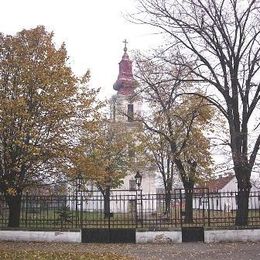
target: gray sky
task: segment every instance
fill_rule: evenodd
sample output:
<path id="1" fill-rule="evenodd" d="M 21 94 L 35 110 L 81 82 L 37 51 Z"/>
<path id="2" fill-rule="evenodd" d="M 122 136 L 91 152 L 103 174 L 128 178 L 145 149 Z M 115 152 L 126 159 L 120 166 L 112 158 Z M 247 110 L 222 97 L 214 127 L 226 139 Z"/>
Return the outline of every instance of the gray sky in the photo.
<path id="1" fill-rule="evenodd" d="M 127 39 L 129 43 L 128 46 L 129 51 L 136 49 L 148 49 L 153 45 L 151 40 L 151 31 L 140 25 L 135 25 L 128 22 L 123 18 L 122 13 L 133 10 L 135 0 L 1 0 L 0 31 L 6 34 L 14 34 L 23 29 L 29 29 L 40 25 L 44 25 L 48 31 L 54 31 L 55 35 L 55 41 L 59 44 L 64 41 L 67 47 L 68 53 L 70 57 L 70 63 L 73 70 L 77 75 L 80 75 L 90 68 L 92 76 L 91 85 L 95 87 L 101 87 L 103 92 L 103 96 L 110 96 L 113 92 L 112 86 L 118 75 L 118 64 L 123 53 L 123 40 Z"/>

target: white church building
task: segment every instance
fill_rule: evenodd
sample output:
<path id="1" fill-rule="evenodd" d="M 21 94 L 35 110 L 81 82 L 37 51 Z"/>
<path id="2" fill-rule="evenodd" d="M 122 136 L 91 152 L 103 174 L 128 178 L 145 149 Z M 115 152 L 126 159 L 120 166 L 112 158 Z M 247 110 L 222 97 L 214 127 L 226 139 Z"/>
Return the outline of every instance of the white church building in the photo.
<path id="1" fill-rule="evenodd" d="M 129 129 L 136 127 L 136 123 L 134 119 L 135 116 L 142 115 L 142 111 L 143 107 L 142 99 L 135 91 L 138 82 L 134 79 L 132 67 L 132 63 L 127 52 L 126 41 L 124 41 L 125 45 L 123 50 L 124 52 L 121 60 L 119 63 L 119 72 L 118 77 L 116 81 L 113 86 L 113 88 L 116 92 L 111 99 L 111 120 L 124 123 Z M 158 184 L 155 171 L 153 172 L 142 169 L 139 170 L 142 176 L 142 189 L 144 193 L 151 193 L 155 194 Z M 133 173 L 126 176 L 123 184 L 119 189 L 131 190 L 135 188 L 135 181 L 134 177 L 136 173 Z"/>

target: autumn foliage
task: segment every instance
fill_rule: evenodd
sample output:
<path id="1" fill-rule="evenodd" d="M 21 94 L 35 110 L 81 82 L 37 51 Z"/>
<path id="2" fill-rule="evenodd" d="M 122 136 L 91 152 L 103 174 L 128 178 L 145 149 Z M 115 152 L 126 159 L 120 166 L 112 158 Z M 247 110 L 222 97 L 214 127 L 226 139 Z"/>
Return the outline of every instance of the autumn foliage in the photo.
<path id="1" fill-rule="evenodd" d="M 90 99 L 83 90 L 79 100 L 78 81 L 68 65 L 68 57 L 64 43 L 58 49 L 53 42 L 53 33 L 47 32 L 43 26 L 29 30 L 24 30 L 13 36 L 0 34 L 0 152 L 0 190 L 4 195 L 9 207 L 9 226 L 18 226 L 22 192 L 29 187 L 52 180 L 56 175 L 56 178 L 67 163 L 70 152 L 75 143 L 72 139 L 75 120 L 82 106 L 91 107 Z"/>

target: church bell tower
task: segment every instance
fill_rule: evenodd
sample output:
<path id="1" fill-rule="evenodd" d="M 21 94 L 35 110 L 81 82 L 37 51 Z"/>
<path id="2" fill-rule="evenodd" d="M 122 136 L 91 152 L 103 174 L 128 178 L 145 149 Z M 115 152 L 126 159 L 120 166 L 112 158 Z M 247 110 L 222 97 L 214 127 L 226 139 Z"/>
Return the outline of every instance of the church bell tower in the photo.
<path id="1" fill-rule="evenodd" d="M 116 81 L 113 86 L 113 88 L 116 92 L 111 101 L 111 120 L 115 122 L 119 122 L 124 124 L 127 128 L 130 131 L 136 127 L 142 126 L 140 122 L 135 120 L 142 115 L 142 98 L 136 92 L 137 82 L 133 75 L 132 61 L 131 61 L 127 52 L 127 40 L 124 41 L 123 55 L 119 64 L 119 73 Z M 143 181 L 142 182 L 142 190 L 145 192 L 156 193 L 155 179 L 155 175 L 149 170 L 146 175 L 146 168 L 136 169 L 142 172 Z M 131 190 L 136 188 L 135 180 L 134 175 L 135 177 L 136 171 L 126 175 L 123 181 L 122 189 Z M 131 150 L 129 150 L 129 156 L 136 156 L 130 153 Z"/>
<path id="2" fill-rule="evenodd" d="M 125 39 L 124 43 L 124 47 L 123 51 L 124 51 L 121 61 L 119 63 L 119 72 L 118 77 L 112 88 L 118 92 L 112 97 L 112 114 L 111 116 L 114 121 L 122 122 L 126 122 L 130 124 L 134 121 L 136 116 L 141 114 L 141 109 L 142 103 L 140 99 L 135 92 L 135 89 L 137 85 L 137 81 L 134 78 L 132 70 L 132 63 L 127 52 L 127 42 Z"/>

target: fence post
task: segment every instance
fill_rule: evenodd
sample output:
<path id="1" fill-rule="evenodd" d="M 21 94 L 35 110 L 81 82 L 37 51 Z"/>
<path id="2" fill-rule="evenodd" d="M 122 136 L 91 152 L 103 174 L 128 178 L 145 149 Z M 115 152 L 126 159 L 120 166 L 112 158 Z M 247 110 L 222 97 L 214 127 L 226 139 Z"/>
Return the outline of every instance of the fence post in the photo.
<path id="1" fill-rule="evenodd" d="M 179 189 L 180 199 L 180 214 L 181 228 L 183 224 L 182 215 L 183 217 L 182 204 L 182 193 L 181 189 Z"/>
<path id="2" fill-rule="evenodd" d="M 136 191 L 136 229 L 138 226 L 138 222 L 140 222 L 142 228 L 143 226 L 143 204 L 142 193 L 142 189 L 138 188 Z"/>
<path id="3" fill-rule="evenodd" d="M 175 217 L 175 227 L 177 227 L 177 200 L 176 189 L 174 189 L 174 203 Z"/>
<path id="4" fill-rule="evenodd" d="M 111 194 L 110 185 L 108 188 L 108 241 L 110 244 L 111 240 L 111 218 L 110 205 L 110 201 L 111 197 L 110 199 Z"/>
<path id="5" fill-rule="evenodd" d="M 141 202 L 140 206 L 141 214 L 141 227 L 143 227 L 143 204 L 142 193 L 142 189 L 140 189 L 140 196 Z"/>
<path id="6" fill-rule="evenodd" d="M 83 200 L 82 191 L 81 193 L 81 203 L 80 218 L 80 227 L 82 230 L 83 226 Z"/>
<path id="7" fill-rule="evenodd" d="M 136 189 L 135 203 L 135 214 L 136 228 L 138 228 L 138 205 L 137 207 L 138 203 L 138 192 Z"/>
<path id="8" fill-rule="evenodd" d="M 207 189 L 208 204 L 208 226 L 210 226 L 210 198 L 209 189 Z"/>
<path id="9" fill-rule="evenodd" d="M 26 192 L 25 201 L 25 226 L 27 227 L 28 212 L 28 191 Z"/>

